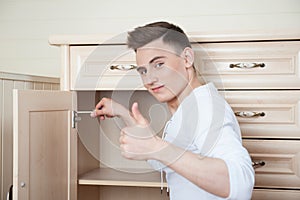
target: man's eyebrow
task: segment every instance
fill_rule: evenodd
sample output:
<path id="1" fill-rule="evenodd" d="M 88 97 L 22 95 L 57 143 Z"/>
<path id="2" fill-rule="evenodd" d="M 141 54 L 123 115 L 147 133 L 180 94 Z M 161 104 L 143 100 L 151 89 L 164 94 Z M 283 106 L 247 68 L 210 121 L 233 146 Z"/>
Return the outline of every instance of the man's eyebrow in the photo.
<path id="1" fill-rule="evenodd" d="M 157 56 L 153 58 L 149 61 L 149 64 L 153 63 L 154 61 L 158 59 L 165 58 L 165 56 Z"/>

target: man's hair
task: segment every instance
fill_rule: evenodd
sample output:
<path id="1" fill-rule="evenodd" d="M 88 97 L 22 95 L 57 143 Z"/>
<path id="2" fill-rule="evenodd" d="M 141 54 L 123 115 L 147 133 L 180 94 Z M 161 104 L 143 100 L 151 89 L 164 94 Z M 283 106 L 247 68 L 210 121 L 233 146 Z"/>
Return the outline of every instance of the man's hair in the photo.
<path id="1" fill-rule="evenodd" d="M 161 38 L 164 43 L 169 45 L 174 48 L 175 52 L 179 54 L 187 47 L 191 47 L 191 45 L 187 36 L 181 28 L 173 24 L 166 22 L 156 22 L 148 24 L 147 25 L 135 28 L 132 32 L 128 32 L 127 43 L 128 47 L 132 49 L 136 52 L 138 48 L 142 47 L 149 43 L 153 41 Z"/>

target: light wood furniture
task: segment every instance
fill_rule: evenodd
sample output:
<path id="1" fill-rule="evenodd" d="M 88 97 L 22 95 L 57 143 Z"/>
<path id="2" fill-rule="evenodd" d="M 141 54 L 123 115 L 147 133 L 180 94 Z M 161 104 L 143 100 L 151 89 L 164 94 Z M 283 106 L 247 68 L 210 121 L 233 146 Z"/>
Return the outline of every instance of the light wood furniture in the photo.
<path id="1" fill-rule="evenodd" d="M 72 100 L 72 94 L 67 92 L 41 91 L 32 91 L 14 90 L 14 174 L 13 199 L 75 199 L 76 179 L 77 168 L 76 167 L 76 145 L 77 139 L 75 129 L 71 129 L 68 125 L 72 120 L 72 111 L 76 105 Z"/>
<path id="2" fill-rule="evenodd" d="M 197 50 L 199 71 L 205 81 L 210 81 L 214 82 L 231 106 L 236 115 L 241 127 L 244 145 L 249 151 L 256 168 L 256 179 L 255 188 L 252 199 L 299 199 L 300 197 L 300 126 L 300 111 L 299 107 L 300 103 L 300 50 L 299 33 L 293 36 L 289 35 L 284 38 L 277 38 L 271 35 L 263 40 L 254 35 L 240 40 L 234 38 L 224 41 L 220 40 L 202 44 L 194 45 Z"/>
<path id="3" fill-rule="evenodd" d="M 59 90 L 59 78 L 53 78 L 20 74 L 9 73 L 5 72 L 0 72 L 0 136 L 0 158 L 1 162 L 0 167 L 0 199 L 6 199 L 11 186 L 13 183 L 13 89 L 38 90 Z"/>
<path id="4" fill-rule="evenodd" d="M 253 161 L 256 165 L 256 181 L 252 199 L 300 199 L 300 129 L 300 111 L 299 107 L 300 103 L 300 38 L 298 34 L 277 38 L 272 35 L 265 36 L 262 41 L 260 36 L 255 35 L 240 39 L 225 37 L 224 41 L 220 40 L 212 41 L 202 44 L 196 44 L 194 49 L 198 49 L 198 59 L 199 72 L 205 81 L 210 81 L 214 82 L 231 106 L 236 115 L 241 127 L 244 145 L 249 151 Z"/>
<path id="5" fill-rule="evenodd" d="M 126 48 L 124 35 L 109 40 L 98 35 L 88 36 L 55 36 L 50 39 L 51 44 L 60 46 L 62 54 L 62 67 L 61 88 L 66 97 L 51 97 L 61 99 L 68 98 L 72 105 L 65 108 L 54 106 L 43 122 L 40 118 L 43 113 L 48 113 L 48 108 L 43 108 L 36 118 L 34 113 L 29 121 L 34 120 L 40 124 L 47 123 L 57 126 L 62 126 L 62 138 L 66 139 L 65 149 L 60 142 L 58 147 L 52 150 L 57 156 L 64 168 L 68 167 L 68 171 L 63 171 L 59 183 L 64 196 L 56 198 L 67 199 L 168 199 L 166 193 L 160 194 L 160 178 L 158 172 L 153 172 L 145 162 L 130 161 L 121 157 L 118 147 L 118 136 L 122 123 L 116 119 L 100 122 L 89 118 L 88 113 L 99 99 L 105 96 L 113 98 L 126 106 L 130 106 L 132 102 L 136 100 L 145 102 L 143 113 L 153 120 L 154 127 L 158 132 L 162 131 L 163 123 L 169 116 L 164 106 L 158 103 L 145 91 L 137 74 L 134 70 L 130 70 L 135 63 L 134 53 Z M 250 153 L 256 168 L 256 183 L 252 199 L 300 199 L 300 193 L 300 117 L 300 65 L 300 33 L 279 32 L 268 34 L 256 32 L 251 34 L 204 35 L 200 34 L 189 34 L 197 57 L 195 62 L 203 81 L 208 82 L 214 82 L 220 91 L 231 105 L 240 123 L 243 137 L 243 143 Z M 27 193 L 26 186 L 21 188 L 22 176 L 20 169 L 16 170 L 15 193 Z M 50 121 L 52 113 L 62 115 L 62 119 L 55 122 Z M 55 192 L 57 188 L 51 187 L 36 192 Z M 64 120 L 68 121 L 68 131 L 60 124 Z M 54 171 L 60 169 L 57 159 L 53 164 Z M 42 167 L 51 160 L 42 158 Z M 70 131 L 77 130 L 78 141 Z M 47 142 L 43 148 L 47 149 L 51 143 Z M 16 92 L 16 96 L 27 95 L 20 93 Z M 34 134 L 34 130 L 29 130 L 29 135 Z M 16 115 L 23 114 L 16 109 Z M 46 136 L 52 133 L 45 131 Z M 40 93 L 41 99 L 46 97 Z M 42 131 L 38 126 L 36 130 Z M 72 120 L 71 112 L 74 116 Z"/>

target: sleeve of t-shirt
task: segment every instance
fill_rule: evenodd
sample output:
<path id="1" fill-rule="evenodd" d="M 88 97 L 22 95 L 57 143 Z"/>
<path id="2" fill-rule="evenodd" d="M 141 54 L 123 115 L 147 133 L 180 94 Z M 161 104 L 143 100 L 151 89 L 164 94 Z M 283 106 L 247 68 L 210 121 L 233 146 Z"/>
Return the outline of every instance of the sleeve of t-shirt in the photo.
<path id="1" fill-rule="evenodd" d="M 254 184 L 254 170 L 252 166 L 252 162 L 248 152 L 242 145 L 241 140 L 239 134 L 235 133 L 233 126 L 229 123 L 222 127 L 223 128 L 220 136 L 216 144 L 210 153 L 211 156 L 213 157 L 222 159 L 226 163 L 228 170 L 230 182 L 230 196 L 226 199 L 235 200 L 247 200 L 251 199 L 252 192 Z"/>
<path id="2" fill-rule="evenodd" d="M 202 112 L 199 112 L 199 125 L 197 131 L 197 136 L 195 139 L 194 143 L 199 152 L 204 156 L 213 157 L 222 159 L 226 163 L 228 170 L 230 182 L 230 196 L 226 199 L 235 200 L 247 200 L 251 199 L 252 192 L 254 184 L 254 170 L 252 166 L 252 162 L 248 152 L 242 145 L 242 143 L 239 126 L 231 109 L 224 99 L 217 95 L 213 95 L 207 98 L 201 98 L 201 102 L 198 106 Z"/>

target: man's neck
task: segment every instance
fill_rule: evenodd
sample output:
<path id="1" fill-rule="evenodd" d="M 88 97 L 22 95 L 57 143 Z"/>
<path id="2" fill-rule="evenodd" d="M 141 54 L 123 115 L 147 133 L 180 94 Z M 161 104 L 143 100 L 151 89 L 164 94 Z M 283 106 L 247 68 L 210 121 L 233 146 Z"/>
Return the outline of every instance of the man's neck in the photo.
<path id="1" fill-rule="evenodd" d="M 198 77 L 193 77 L 193 79 L 188 83 L 186 87 L 181 93 L 178 97 L 176 97 L 172 100 L 167 103 L 169 109 L 172 114 L 174 114 L 181 103 L 187 96 L 189 96 L 192 91 L 196 88 L 202 85 L 197 78 Z"/>

